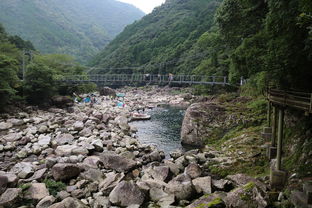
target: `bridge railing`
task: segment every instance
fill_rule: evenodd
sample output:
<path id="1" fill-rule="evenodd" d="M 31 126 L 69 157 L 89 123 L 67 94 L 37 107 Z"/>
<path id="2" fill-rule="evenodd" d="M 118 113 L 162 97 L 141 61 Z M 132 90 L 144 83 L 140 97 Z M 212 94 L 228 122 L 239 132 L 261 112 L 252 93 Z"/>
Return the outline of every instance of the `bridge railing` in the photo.
<path id="1" fill-rule="evenodd" d="M 74 75 L 66 76 L 59 80 L 59 81 L 75 83 L 90 82 L 104 83 L 111 82 L 123 82 L 127 83 L 136 82 L 155 83 L 153 84 L 162 83 L 169 83 L 192 84 L 217 84 L 228 85 L 227 78 L 222 76 L 209 76 L 187 75 L 166 75 L 144 74 L 92 74 L 90 75 Z"/>
<path id="2" fill-rule="evenodd" d="M 269 89 L 268 92 L 268 99 L 271 103 L 285 107 L 290 107 L 295 108 L 301 110 L 303 110 L 308 113 L 312 113 L 312 93 L 299 92 L 295 91 L 285 91 L 274 89 Z"/>

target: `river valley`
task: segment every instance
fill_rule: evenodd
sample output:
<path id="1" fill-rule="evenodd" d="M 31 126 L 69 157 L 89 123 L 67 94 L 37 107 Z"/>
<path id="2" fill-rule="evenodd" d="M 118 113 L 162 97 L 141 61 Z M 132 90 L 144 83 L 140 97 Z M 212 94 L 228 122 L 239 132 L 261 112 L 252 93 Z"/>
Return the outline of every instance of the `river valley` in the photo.
<path id="1" fill-rule="evenodd" d="M 227 114 L 213 102 L 206 99 L 200 108 L 190 108 L 186 111 L 178 106 L 188 106 L 197 98 L 189 93 L 177 93 L 176 89 L 164 88 L 126 88 L 119 91 L 126 95 L 122 100 L 125 105 L 118 107 L 118 100 L 105 95 L 101 96 L 97 95 L 98 102 L 92 106 L 88 104 L 78 103 L 68 109 L 50 108 L 44 111 L 29 107 L 23 112 L 12 115 L 3 115 L 0 121 L 1 136 L 0 141 L 0 191 L 1 195 L 0 205 L 18 207 L 26 204 L 32 207 L 40 208 L 85 207 L 101 208 L 106 207 L 151 207 L 178 208 L 182 207 L 195 208 L 204 204 L 204 207 L 223 207 L 237 203 L 239 208 L 244 202 L 236 195 L 241 192 L 245 192 L 252 198 L 253 194 L 244 188 L 248 182 L 252 182 L 253 190 L 258 193 L 256 203 L 263 208 L 267 203 L 263 197 L 267 187 L 260 181 L 243 174 L 230 175 L 222 179 L 218 174 L 219 168 L 236 164 L 245 155 L 249 157 L 247 153 L 239 153 L 239 158 L 232 157 L 227 150 L 218 151 L 206 145 L 199 149 L 184 150 L 181 145 L 180 138 L 180 130 L 184 114 L 189 115 L 184 131 L 192 140 L 204 129 L 211 131 L 209 126 L 192 124 L 203 116 L 208 117 L 209 110 L 204 110 L 203 106 L 210 108 L 215 118 L 210 118 L 210 123 L 215 126 L 217 122 L 221 129 L 228 125 L 224 121 L 238 122 L 242 118 L 231 115 L 229 119 Z M 143 109 L 153 117 L 148 121 L 141 121 L 129 122 L 133 113 Z M 228 192 L 236 187 L 235 192 Z M 259 151 L 255 147 L 252 151 Z M 237 143 L 234 137 L 233 144 Z M 255 139 L 251 137 L 244 140 Z M 168 107 L 156 107 L 160 105 Z"/>

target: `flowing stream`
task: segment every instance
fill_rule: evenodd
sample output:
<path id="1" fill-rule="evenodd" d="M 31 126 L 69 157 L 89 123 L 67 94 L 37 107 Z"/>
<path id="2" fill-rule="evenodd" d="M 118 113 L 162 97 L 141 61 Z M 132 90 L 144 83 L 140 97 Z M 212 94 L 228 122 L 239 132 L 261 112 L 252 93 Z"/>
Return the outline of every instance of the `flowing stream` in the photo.
<path id="1" fill-rule="evenodd" d="M 140 142 L 144 144 L 155 144 L 158 148 L 160 150 L 164 151 L 167 157 L 169 153 L 177 149 L 184 150 L 180 142 L 180 133 L 185 110 L 184 108 L 175 107 L 171 106 L 164 106 L 158 107 L 153 109 L 146 112 L 147 114 L 151 115 L 151 119 L 146 121 L 135 121 L 130 123 L 138 129 L 137 135 Z"/>

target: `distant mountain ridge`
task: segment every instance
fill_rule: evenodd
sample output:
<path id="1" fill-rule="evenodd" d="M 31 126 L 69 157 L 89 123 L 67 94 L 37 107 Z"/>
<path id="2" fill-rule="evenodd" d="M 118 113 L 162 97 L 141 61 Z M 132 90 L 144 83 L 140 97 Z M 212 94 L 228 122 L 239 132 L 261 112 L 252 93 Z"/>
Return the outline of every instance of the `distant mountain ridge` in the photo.
<path id="1" fill-rule="evenodd" d="M 188 73 L 199 64 L 207 52 L 201 49 L 197 43 L 200 37 L 214 26 L 214 16 L 216 11 L 222 0 L 167 0 L 163 5 L 153 10 L 153 12 L 147 15 L 140 20 L 126 27 L 124 31 L 117 36 L 103 51 L 94 58 L 92 65 L 99 69 L 93 73 L 133 73 L 138 72 L 161 73 Z M 141 66 L 136 69 L 132 67 Z"/>
<path id="2" fill-rule="evenodd" d="M 121 32 L 126 25 L 130 24 L 144 16 L 143 12 L 132 5 L 113 0 L 21 0 L 0 0 L 0 21 L 10 34 L 19 36 L 26 40 L 30 40 L 38 50 L 44 53 L 65 53 L 70 54 L 76 57 L 78 61 L 85 62 L 102 48 L 119 33 Z"/>

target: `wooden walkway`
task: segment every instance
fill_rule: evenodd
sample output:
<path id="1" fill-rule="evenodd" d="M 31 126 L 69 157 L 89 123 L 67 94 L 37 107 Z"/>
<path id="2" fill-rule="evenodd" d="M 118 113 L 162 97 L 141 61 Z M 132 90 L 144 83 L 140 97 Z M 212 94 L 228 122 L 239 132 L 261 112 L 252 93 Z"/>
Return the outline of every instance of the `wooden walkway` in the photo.
<path id="1" fill-rule="evenodd" d="M 159 85 L 169 84 L 173 83 L 178 84 L 201 85 L 229 85 L 227 77 L 223 76 L 208 76 L 186 75 L 176 75 L 168 76 L 170 75 L 137 74 L 95 74 L 91 75 L 78 75 L 66 76 L 58 80 L 61 82 L 64 82 L 72 84 L 77 84 L 93 82 L 99 85 L 125 85 L 137 83 L 141 83 Z"/>
<path id="2" fill-rule="evenodd" d="M 276 105 L 282 107 L 287 107 L 294 108 L 299 110 L 303 110 L 306 114 L 308 114 L 312 113 L 312 93 L 299 92 L 295 91 L 285 91 L 274 89 L 269 89 L 267 94 L 268 100 L 268 101 L 274 105 Z"/>

